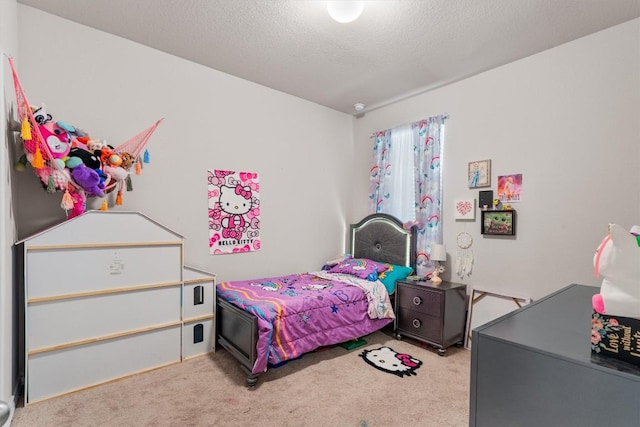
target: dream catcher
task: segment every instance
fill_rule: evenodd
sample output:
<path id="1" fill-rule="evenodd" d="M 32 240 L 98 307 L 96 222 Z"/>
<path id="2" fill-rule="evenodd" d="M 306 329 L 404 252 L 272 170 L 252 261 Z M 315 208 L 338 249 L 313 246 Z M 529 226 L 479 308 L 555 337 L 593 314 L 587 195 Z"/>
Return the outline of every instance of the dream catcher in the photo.
<path id="1" fill-rule="evenodd" d="M 456 260 L 455 265 L 456 269 L 456 273 L 461 279 L 465 276 L 470 276 L 472 272 L 474 259 L 473 251 L 470 249 L 473 243 L 473 238 L 468 232 L 462 231 L 457 236 L 456 241 L 458 248 L 456 254 Z"/>

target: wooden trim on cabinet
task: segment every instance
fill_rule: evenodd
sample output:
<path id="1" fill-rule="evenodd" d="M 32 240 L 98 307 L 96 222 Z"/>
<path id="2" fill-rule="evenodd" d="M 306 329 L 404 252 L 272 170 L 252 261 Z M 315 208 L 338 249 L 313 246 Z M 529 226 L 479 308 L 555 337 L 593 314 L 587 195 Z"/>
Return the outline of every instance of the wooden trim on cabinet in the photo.
<path id="1" fill-rule="evenodd" d="M 65 294 L 34 298 L 27 299 L 27 304 L 32 304 L 46 302 L 68 299 L 74 299 L 87 297 L 130 292 L 176 286 L 182 286 L 182 281 L 173 281 L 171 282 L 158 283 L 139 286 L 133 286 L 121 288 L 106 289 L 93 291 L 84 292 L 69 294 Z"/>
<path id="2" fill-rule="evenodd" d="M 183 323 L 187 324 L 188 323 L 194 323 L 213 319 L 215 316 L 212 314 L 208 314 L 206 315 L 202 315 L 202 316 L 185 319 L 183 319 Z"/>
<path id="3" fill-rule="evenodd" d="M 175 361 L 145 369 L 132 373 L 87 386 L 82 387 L 77 389 L 41 399 L 33 401 L 26 402 L 25 405 L 27 406 L 38 403 L 64 396 L 76 393 L 82 391 L 87 390 L 107 384 L 111 383 L 132 377 L 137 375 L 146 373 L 154 371 L 162 368 L 181 363 L 183 361 Z"/>
<path id="4" fill-rule="evenodd" d="M 62 249 L 91 249 L 110 248 L 137 247 L 170 246 L 182 246 L 183 242 L 173 241 L 163 241 L 161 242 L 124 242 L 102 243 L 80 244 L 67 244 L 45 245 L 32 245 L 26 247 L 27 252 L 34 251 L 40 251 Z"/>
<path id="5" fill-rule="evenodd" d="M 73 342 L 32 350 L 28 351 L 28 356 L 31 356 L 43 353 L 50 352 L 83 345 L 104 341 L 110 340 L 123 337 L 130 336 L 162 329 L 165 329 L 176 326 L 182 326 L 182 321 L 178 320 L 170 323 L 137 329 L 104 336 L 91 338 Z"/>

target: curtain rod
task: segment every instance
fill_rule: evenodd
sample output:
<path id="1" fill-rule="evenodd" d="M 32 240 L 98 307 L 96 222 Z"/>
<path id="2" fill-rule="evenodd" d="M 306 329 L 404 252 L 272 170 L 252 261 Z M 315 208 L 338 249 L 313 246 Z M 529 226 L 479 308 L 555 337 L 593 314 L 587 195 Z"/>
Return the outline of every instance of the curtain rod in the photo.
<path id="1" fill-rule="evenodd" d="M 419 123 L 429 119 L 422 119 L 417 121 L 411 122 L 407 122 L 400 125 L 398 125 L 394 127 L 395 128 L 408 125 L 413 125 L 417 123 Z M 370 136 L 370 138 L 374 138 L 379 132 L 382 132 L 387 131 L 392 129 L 394 129 L 392 128 L 381 131 L 379 131 L 373 132 Z M 450 117 L 448 113 L 445 113 L 441 115 L 443 119 L 443 120 L 447 120 Z M 431 116 L 434 117 L 438 117 L 436 116 Z"/>

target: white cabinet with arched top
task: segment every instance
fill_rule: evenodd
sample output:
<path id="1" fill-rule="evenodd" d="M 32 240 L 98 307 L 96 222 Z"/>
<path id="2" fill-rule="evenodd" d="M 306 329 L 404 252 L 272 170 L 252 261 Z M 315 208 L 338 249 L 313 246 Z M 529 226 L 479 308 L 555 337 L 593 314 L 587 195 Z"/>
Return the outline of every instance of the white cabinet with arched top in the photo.
<path id="1" fill-rule="evenodd" d="M 25 403 L 29 404 L 179 362 L 186 358 L 213 351 L 213 341 L 209 338 L 214 327 L 215 275 L 183 265 L 183 237 L 138 212 L 110 211 L 89 211 L 84 214 L 17 242 L 15 252 L 18 269 L 18 284 L 23 293 L 23 300 L 20 330 L 24 332 L 23 363 Z"/>

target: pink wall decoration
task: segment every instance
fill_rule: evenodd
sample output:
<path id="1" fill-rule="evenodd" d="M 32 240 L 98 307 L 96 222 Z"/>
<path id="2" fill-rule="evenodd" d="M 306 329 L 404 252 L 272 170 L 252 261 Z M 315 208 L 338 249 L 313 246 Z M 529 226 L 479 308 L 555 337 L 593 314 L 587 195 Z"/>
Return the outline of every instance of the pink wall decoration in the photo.
<path id="1" fill-rule="evenodd" d="M 518 202 L 522 201 L 522 174 L 513 174 L 507 175 L 498 176 L 498 199 L 504 204 Z"/>
<path id="2" fill-rule="evenodd" d="M 225 170 L 208 170 L 208 191 L 209 241 L 210 253 L 214 255 L 256 251 L 260 249 L 260 210 L 259 193 L 260 189 L 257 173 L 229 171 Z"/>
<path id="3" fill-rule="evenodd" d="M 475 220 L 475 199 L 471 198 L 472 199 L 456 199 L 455 202 L 454 219 L 462 219 Z"/>

